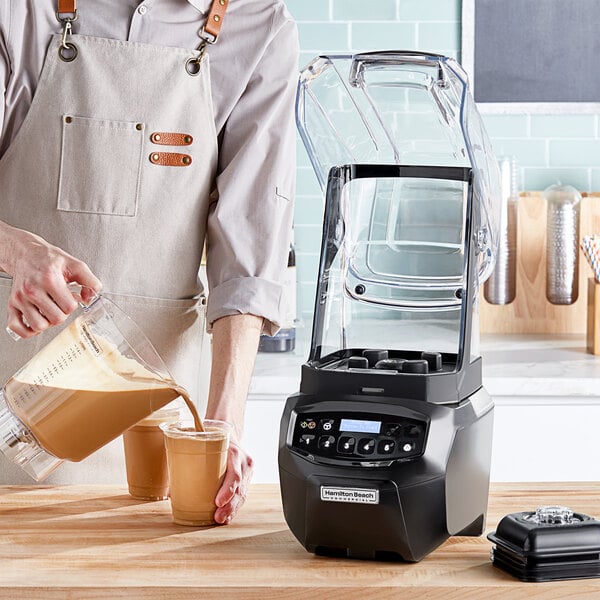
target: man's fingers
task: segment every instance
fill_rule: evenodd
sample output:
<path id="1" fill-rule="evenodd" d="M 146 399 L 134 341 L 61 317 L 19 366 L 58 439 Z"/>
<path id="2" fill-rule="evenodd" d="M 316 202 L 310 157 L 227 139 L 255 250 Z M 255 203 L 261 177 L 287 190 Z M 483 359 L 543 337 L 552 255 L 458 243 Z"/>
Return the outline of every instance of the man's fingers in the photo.
<path id="1" fill-rule="evenodd" d="M 222 507 L 231 501 L 235 495 L 241 480 L 241 477 L 239 471 L 239 461 L 235 467 L 228 461 L 227 471 L 224 479 L 215 499 L 215 503 L 218 507 Z"/>
<path id="2" fill-rule="evenodd" d="M 38 333 L 44 331 L 50 327 L 50 323 L 45 316 L 41 314 L 37 306 L 30 303 L 24 303 L 21 308 L 22 320 L 33 332 Z"/>
<path id="3" fill-rule="evenodd" d="M 66 283 L 67 282 L 61 282 L 61 284 L 56 286 L 49 292 L 52 299 L 64 315 L 69 315 L 78 307 L 78 303 L 74 297 Z"/>
<path id="4" fill-rule="evenodd" d="M 59 325 L 67 318 L 70 311 L 65 311 L 60 308 L 50 295 L 44 294 L 39 296 L 35 303 L 36 306 L 39 311 L 51 325 Z"/>
<path id="5" fill-rule="evenodd" d="M 78 283 L 85 288 L 88 288 L 92 291 L 91 296 L 99 293 L 102 289 L 102 285 L 100 281 L 93 273 L 90 269 L 83 261 L 73 260 L 67 264 L 67 275 L 69 280 Z M 81 293 L 84 301 L 88 300 Z"/>
<path id="6" fill-rule="evenodd" d="M 229 450 L 228 463 L 228 468 L 226 476 L 222 486 L 217 495 L 215 502 L 218 508 L 215 512 L 214 518 L 217 523 L 226 524 L 230 522 L 244 503 L 247 494 L 248 486 L 252 476 L 253 464 L 252 458 L 248 456 L 239 448 L 234 446 Z"/>
<path id="7" fill-rule="evenodd" d="M 9 329 L 20 337 L 25 339 L 34 336 L 35 332 L 33 331 L 23 323 L 22 317 L 22 313 L 12 306 L 10 304 L 7 308 L 7 325 Z"/>

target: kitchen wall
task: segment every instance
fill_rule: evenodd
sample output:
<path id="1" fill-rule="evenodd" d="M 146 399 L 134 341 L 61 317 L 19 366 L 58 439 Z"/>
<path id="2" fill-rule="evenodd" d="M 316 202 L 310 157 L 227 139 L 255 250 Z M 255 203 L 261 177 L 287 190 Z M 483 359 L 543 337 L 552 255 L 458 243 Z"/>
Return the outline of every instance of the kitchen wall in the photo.
<path id="1" fill-rule="evenodd" d="M 352 52 L 387 49 L 407 49 L 442 53 L 460 60 L 461 0 L 301 0 L 286 0 L 286 4 L 298 23 L 301 51 L 300 68 L 320 53 Z M 540 190 L 557 181 L 574 186 L 583 191 L 600 191 L 600 126 L 598 114 L 537 115 L 485 115 L 484 119 L 497 155 L 511 154 L 517 158 L 520 168 L 521 190 Z M 322 207 L 322 196 L 302 144 L 298 141 L 298 178 L 295 219 L 295 240 L 298 270 L 298 308 L 302 326 L 310 327 L 320 246 Z"/>

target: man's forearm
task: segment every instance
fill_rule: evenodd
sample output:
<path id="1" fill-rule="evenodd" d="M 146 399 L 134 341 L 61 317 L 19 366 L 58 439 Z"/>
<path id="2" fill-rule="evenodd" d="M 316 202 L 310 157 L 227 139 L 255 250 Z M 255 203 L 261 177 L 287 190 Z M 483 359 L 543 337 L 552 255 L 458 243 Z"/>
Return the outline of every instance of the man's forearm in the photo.
<path id="1" fill-rule="evenodd" d="M 261 317 L 248 314 L 221 317 L 213 325 L 211 378 L 206 418 L 225 420 L 233 425 L 233 440 L 239 443 L 243 430 L 245 404 L 252 374 L 263 321 Z"/>

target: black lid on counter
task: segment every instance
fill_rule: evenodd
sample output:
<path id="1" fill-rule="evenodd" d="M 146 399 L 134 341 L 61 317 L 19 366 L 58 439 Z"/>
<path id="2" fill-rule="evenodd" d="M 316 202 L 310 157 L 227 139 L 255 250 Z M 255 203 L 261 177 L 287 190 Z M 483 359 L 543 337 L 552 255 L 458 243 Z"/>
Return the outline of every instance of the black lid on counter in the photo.
<path id="1" fill-rule="evenodd" d="M 577 513 L 566 507 L 554 506 L 545 506 L 534 511 L 514 513 L 505 516 L 499 523 L 496 531 L 487 536 L 489 540 L 496 544 L 492 551 L 492 560 L 493 564 L 521 580 L 538 582 L 571 579 L 600 577 L 600 521 L 581 513 Z"/>

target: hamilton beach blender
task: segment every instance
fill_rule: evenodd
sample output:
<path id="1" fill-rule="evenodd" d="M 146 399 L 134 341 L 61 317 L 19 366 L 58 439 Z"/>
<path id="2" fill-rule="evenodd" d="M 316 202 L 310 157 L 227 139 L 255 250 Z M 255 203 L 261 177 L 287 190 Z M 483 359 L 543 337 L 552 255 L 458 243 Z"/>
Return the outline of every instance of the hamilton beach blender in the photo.
<path id="1" fill-rule="evenodd" d="M 339 556 L 418 561 L 452 535 L 479 535 L 484 531 L 488 494 L 494 405 L 482 385 L 477 308 L 479 287 L 492 270 L 496 248 L 499 190 L 498 168 L 462 70 L 454 60 L 438 55 L 399 51 L 318 57 L 301 74 L 297 103 L 297 118 L 300 132 L 326 197 L 322 243 L 310 355 L 303 367 L 299 392 L 288 399 L 281 422 L 279 449 L 279 473 L 284 512 L 289 528 L 309 552 Z"/>

